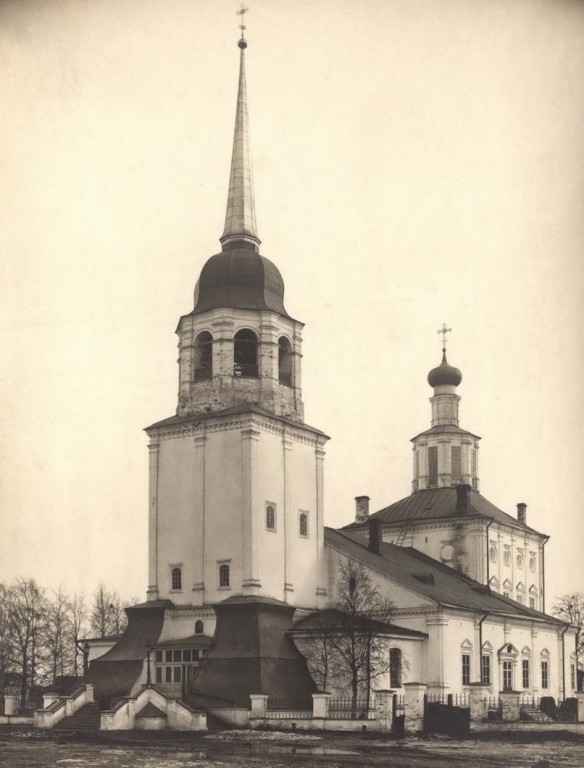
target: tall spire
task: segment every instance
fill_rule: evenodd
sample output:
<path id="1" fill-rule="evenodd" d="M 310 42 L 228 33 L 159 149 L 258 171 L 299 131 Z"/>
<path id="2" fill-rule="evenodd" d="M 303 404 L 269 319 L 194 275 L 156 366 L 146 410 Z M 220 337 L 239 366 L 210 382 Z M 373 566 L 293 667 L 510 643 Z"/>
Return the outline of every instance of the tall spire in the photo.
<path id="1" fill-rule="evenodd" d="M 224 231 L 220 241 L 224 248 L 229 242 L 245 240 L 257 247 L 261 242 L 257 234 L 256 227 L 255 206 L 249 138 L 245 69 L 245 51 L 247 44 L 244 35 L 243 15 L 247 9 L 243 7 L 238 13 L 242 16 L 241 37 L 237 43 L 240 50 L 240 64 L 238 93 L 229 187 Z"/>

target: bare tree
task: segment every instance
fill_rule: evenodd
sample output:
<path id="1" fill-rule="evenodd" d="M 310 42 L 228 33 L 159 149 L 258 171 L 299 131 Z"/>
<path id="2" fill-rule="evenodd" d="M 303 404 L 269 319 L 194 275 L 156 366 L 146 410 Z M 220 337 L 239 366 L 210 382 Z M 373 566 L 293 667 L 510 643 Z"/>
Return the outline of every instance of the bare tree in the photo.
<path id="1" fill-rule="evenodd" d="M 84 667 L 82 658 L 82 653 L 79 647 L 79 643 L 84 637 L 89 630 L 88 621 L 88 613 L 85 595 L 81 593 L 73 596 L 70 601 L 69 608 L 71 638 L 74 645 L 73 666 L 73 675 L 78 676 L 84 672 Z"/>
<path id="2" fill-rule="evenodd" d="M 384 597 L 372 581 L 369 573 L 361 563 L 349 560 L 341 562 L 336 589 L 336 599 L 335 606 L 338 618 L 338 628 L 334 635 L 334 653 L 342 671 L 346 673 L 350 683 L 352 702 L 352 710 L 356 709 L 359 690 L 364 687 L 368 707 L 369 705 L 372 680 L 389 671 L 389 655 L 387 651 L 387 624 L 391 618 L 393 607 L 392 603 Z"/>
<path id="3" fill-rule="evenodd" d="M 562 595 L 552 607 L 552 614 L 564 621 L 577 627 L 576 642 L 576 654 L 577 666 L 579 670 L 584 670 L 584 593 L 580 592 L 575 592 Z"/>
<path id="4" fill-rule="evenodd" d="M 17 579 L 6 591 L 5 595 L 7 624 L 11 647 L 11 664 L 20 677 L 21 708 L 25 707 L 30 689 L 39 683 L 44 682 L 44 673 L 46 669 L 43 665 L 44 659 L 43 654 L 47 615 L 47 602 L 43 591 L 33 579 Z"/>
<path id="5" fill-rule="evenodd" d="M 50 673 L 50 682 L 54 683 L 57 676 L 62 676 L 73 671 L 75 651 L 71 620 L 71 603 L 67 594 L 62 585 L 53 594 L 52 599 L 47 600 L 45 643 L 46 655 Z"/>
<path id="6" fill-rule="evenodd" d="M 108 591 L 101 582 L 94 594 L 90 618 L 90 626 L 91 632 L 100 637 L 106 637 L 120 634 L 126 628 L 127 620 L 121 598 L 117 593 Z"/>

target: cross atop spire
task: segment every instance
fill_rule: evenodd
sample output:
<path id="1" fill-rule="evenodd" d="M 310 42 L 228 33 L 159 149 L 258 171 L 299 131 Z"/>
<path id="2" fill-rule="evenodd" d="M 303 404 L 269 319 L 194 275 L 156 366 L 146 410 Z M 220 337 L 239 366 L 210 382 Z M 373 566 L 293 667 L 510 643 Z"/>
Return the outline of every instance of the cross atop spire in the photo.
<path id="1" fill-rule="evenodd" d="M 241 37 L 237 43 L 240 50 L 240 66 L 234 137 L 227 206 L 224 232 L 220 239 L 224 248 L 231 242 L 244 240 L 251 243 L 257 248 L 261 242 L 256 231 L 255 205 L 249 137 L 245 68 L 245 50 L 248 44 L 244 36 L 246 27 L 243 21 L 244 15 L 248 10 L 243 3 L 241 9 L 237 12 L 241 17 Z"/>
<path id="2" fill-rule="evenodd" d="M 245 33 L 246 27 L 244 23 L 244 14 L 249 11 L 249 8 L 245 6 L 242 1 L 240 10 L 236 14 L 241 15 L 241 23 L 239 27 L 241 31 L 241 37 L 238 43 L 239 47 L 247 47 L 240 44 L 245 41 Z"/>

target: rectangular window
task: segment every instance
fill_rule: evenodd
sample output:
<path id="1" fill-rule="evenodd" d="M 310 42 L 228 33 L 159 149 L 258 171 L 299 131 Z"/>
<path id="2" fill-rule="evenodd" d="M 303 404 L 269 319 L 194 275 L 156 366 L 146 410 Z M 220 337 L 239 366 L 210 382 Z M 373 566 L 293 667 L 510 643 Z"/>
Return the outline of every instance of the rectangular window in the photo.
<path id="1" fill-rule="evenodd" d="M 481 662 L 481 680 L 483 684 L 491 685 L 491 655 L 483 655 Z"/>
<path id="2" fill-rule="evenodd" d="M 156 682 L 157 684 L 161 684 L 162 682 L 162 668 L 160 667 L 156 667 Z"/>
<path id="3" fill-rule="evenodd" d="M 531 596 L 529 598 L 529 606 L 531 609 L 535 609 L 535 597 Z"/>
<path id="4" fill-rule="evenodd" d="M 512 664 L 512 660 L 503 660 L 503 690 L 513 690 L 513 683 Z"/>
<path id="5" fill-rule="evenodd" d="M 182 654 L 180 650 L 174 650 L 173 653 L 173 662 L 178 662 L 180 663 L 182 659 Z"/>
<path id="6" fill-rule="evenodd" d="M 522 685 L 524 689 L 528 689 L 530 686 L 530 664 L 528 659 L 522 659 Z"/>
<path id="7" fill-rule="evenodd" d="M 517 601 L 518 603 L 523 604 L 523 595 L 519 594 L 517 594 Z"/>
<path id="8" fill-rule="evenodd" d="M 391 648 L 389 652 L 390 672 L 390 688 L 401 688 L 401 649 L 397 648 Z"/>
<path id="9" fill-rule="evenodd" d="M 174 682 L 177 683 L 181 683 L 182 681 L 182 667 L 178 666 L 173 667 L 174 675 Z"/>
<path id="10" fill-rule="evenodd" d="M 183 662 L 189 663 L 192 659 L 192 651 L 190 650 L 184 650 L 183 653 Z"/>
<path id="11" fill-rule="evenodd" d="M 549 661 L 545 660 L 541 662 L 541 683 L 542 689 L 549 689 L 549 667 L 548 662 Z"/>
<path id="12" fill-rule="evenodd" d="M 168 664 L 168 662 L 172 662 L 173 658 L 172 657 L 172 651 L 166 651 L 165 654 L 165 660 Z"/>
<path id="13" fill-rule="evenodd" d="M 471 659 L 470 654 L 462 654 L 462 685 L 470 685 L 470 675 Z"/>
<path id="14" fill-rule="evenodd" d="M 451 474 L 452 482 L 462 482 L 462 467 L 461 446 L 451 446 Z"/>
<path id="15" fill-rule="evenodd" d="M 161 663 L 163 660 L 163 655 L 162 651 L 157 650 L 155 653 L 155 660 L 157 663 Z"/>
<path id="16" fill-rule="evenodd" d="M 166 667 L 165 668 L 165 682 L 167 683 L 171 683 L 172 681 L 172 667 L 168 666 Z"/>
<path id="17" fill-rule="evenodd" d="M 428 448 L 428 486 L 436 486 L 438 481 L 438 450 L 437 446 L 433 446 Z"/>
<path id="18" fill-rule="evenodd" d="M 308 537 L 308 512 L 300 512 L 299 519 L 299 535 L 303 537 Z"/>
<path id="19" fill-rule="evenodd" d="M 571 688 L 572 690 L 576 690 L 576 668 L 575 664 L 571 664 L 570 671 L 571 684 Z"/>

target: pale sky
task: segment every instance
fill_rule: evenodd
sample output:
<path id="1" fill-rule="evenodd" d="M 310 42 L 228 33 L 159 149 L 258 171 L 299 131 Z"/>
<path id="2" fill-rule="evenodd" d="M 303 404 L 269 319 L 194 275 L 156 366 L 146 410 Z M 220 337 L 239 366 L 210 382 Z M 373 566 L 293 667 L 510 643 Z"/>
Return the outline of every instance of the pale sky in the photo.
<path id="1" fill-rule="evenodd" d="M 326 462 L 325 523 L 337 527 L 353 520 L 355 495 L 368 494 L 373 512 L 411 493 L 411 437 L 430 426 L 428 371 L 440 362 L 440 326 L 452 326 L 448 361 L 462 370 L 460 425 L 481 436 L 480 491 L 513 516 L 518 502 L 528 503 L 528 524 L 552 536 L 545 549 L 549 609 L 555 595 L 584 587 L 584 366 L 581 351 L 584 332 L 584 3 L 536 0 L 249 0 L 247 65 L 248 96 L 260 249 L 284 274 L 287 312 L 304 322 L 303 392 L 307 422 L 331 435 Z M 45 586 L 91 591 L 100 580 L 125 596 L 144 596 L 147 583 L 147 440 L 142 428 L 175 413 L 178 372 L 175 328 L 179 317 L 192 309 L 194 285 L 205 260 L 218 251 L 225 210 L 237 84 L 239 3 L 234 0 L 4 0 L 0 4 L 0 197 L 2 400 L 0 410 L 0 581 L 29 575 Z"/>

